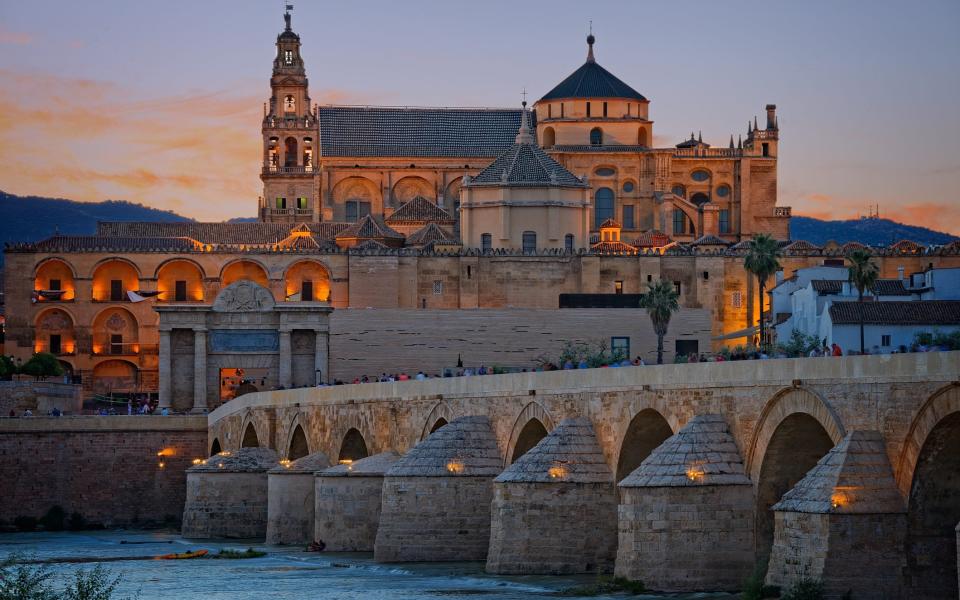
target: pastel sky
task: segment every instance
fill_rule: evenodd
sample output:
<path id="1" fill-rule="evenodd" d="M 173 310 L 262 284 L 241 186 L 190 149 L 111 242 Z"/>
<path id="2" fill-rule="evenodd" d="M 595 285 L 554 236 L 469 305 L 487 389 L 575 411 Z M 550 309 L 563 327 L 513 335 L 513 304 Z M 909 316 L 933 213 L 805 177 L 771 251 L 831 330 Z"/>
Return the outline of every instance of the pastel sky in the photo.
<path id="1" fill-rule="evenodd" d="M 524 86 L 535 100 L 584 62 L 587 22 L 593 19 L 597 61 L 649 98 L 657 145 L 672 145 L 700 129 L 706 141 L 723 146 L 769 103 L 777 103 L 781 127 L 779 204 L 794 207 L 794 213 L 826 218 L 853 218 L 879 203 L 880 215 L 960 235 L 960 35 L 960 4 L 957 0 L 885 1 L 642 1 L 398 1 L 328 2 L 296 0 L 292 24 L 301 37 L 314 102 L 436 106 L 516 106 Z M 13 193 L 63 197 L 80 200 L 127 199 L 209 221 L 255 214 L 259 191 L 260 118 L 284 4 L 279 0 L 104 1 L 0 0 L 0 189 Z"/>

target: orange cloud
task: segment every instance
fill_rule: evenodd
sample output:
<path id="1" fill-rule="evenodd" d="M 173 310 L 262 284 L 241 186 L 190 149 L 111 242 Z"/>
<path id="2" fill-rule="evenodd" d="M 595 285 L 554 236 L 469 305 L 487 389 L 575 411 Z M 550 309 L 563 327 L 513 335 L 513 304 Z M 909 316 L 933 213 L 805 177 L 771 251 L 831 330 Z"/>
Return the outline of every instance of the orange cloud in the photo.
<path id="1" fill-rule="evenodd" d="M 7 30 L 3 28 L 0 28 L 0 44 L 21 45 L 26 45 L 32 43 L 34 39 L 32 35 L 24 32 L 16 32 Z"/>

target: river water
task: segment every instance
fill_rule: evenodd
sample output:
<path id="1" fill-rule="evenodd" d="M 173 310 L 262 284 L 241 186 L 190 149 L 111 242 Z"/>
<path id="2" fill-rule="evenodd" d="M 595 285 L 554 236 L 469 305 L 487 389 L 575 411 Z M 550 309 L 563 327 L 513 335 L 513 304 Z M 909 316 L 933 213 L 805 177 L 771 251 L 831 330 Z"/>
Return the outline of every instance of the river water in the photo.
<path id="1" fill-rule="evenodd" d="M 331 600 L 352 599 L 375 600 L 436 600 L 488 598 L 492 600 L 557 597 L 559 590 L 594 582 L 596 577 L 491 576 L 483 573 L 483 563 L 440 563 L 389 565 L 375 563 L 369 553 L 308 553 L 299 549 L 252 546 L 269 553 L 261 558 L 234 560 L 154 560 L 157 555 L 204 548 L 213 553 L 223 548 L 243 550 L 252 545 L 232 541 L 216 542 L 187 541 L 172 533 L 132 531 L 101 531 L 77 533 L 25 533 L 0 535 L 0 559 L 14 552 L 28 559 L 54 561 L 49 565 L 59 587 L 77 568 L 90 568 L 99 560 L 115 575 L 122 576 L 118 598 L 139 593 L 142 600 Z M 732 600 L 736 595 L 715 594 L 646 595 L 630 596 L 639 599 L 654 598 Z"/>

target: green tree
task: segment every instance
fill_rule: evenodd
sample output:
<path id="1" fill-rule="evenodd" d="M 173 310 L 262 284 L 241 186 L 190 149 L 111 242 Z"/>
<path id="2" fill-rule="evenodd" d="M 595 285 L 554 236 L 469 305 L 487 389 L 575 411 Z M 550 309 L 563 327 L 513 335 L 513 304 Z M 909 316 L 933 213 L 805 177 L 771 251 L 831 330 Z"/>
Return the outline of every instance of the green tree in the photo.
<path id="1" fill-rule="evenodd" d="M 860 334 L 860 354 L 865 353 L 863 307 L 863 298 L 865 290 L 872 290 L 879 276 L 879 269 L 871 259 L 872 255 L 868 249 L 860 248 L 850 253 L 847 257 L 850 264 L 848 268 L 848 279 L 858 292 L 858 307 Z"/>
<path id="2" fill-rule="evenodd" d="M 0 380 L 10 380 L 17 371 L 15 363 L 11 357 L 4 355 L 0 355 Z"/>
<path id="3" fill-rule="evenodd" d="M 660 280 L 646 284 L 648 288 L 641 301 L 641 307 L 646 309 L 649 315 L 658 339 L 657 346 L 657 364 L 663 364 L 663 340 L 668 330 L 669 322 L 673 313 L 679 310 L 679 295 L 671 282 L 664 280 Z"/>
<path id="4" fill-rule="evenodd" d="M 21 367 L 21 372 L 25 374 L 34 376 L 37 380 L 50 376 L 58 376 L 64 373 L 62 365 L 59 362 L 55 355 L 44 352 L 40 352 L 35 354 Z"/>
<path id="5" fill-rule="evenodd" d="M 767 280 L 777 272 L 781 267 L 778 259 L 781 254 L 777 240 L 766 234 L 759 234 L 748 242 L 748 248 L 744 264 L 746 270 L 757 278 L 759 295 L 759 329 L 761 345 L 765 340 L 764 311 L 765 287 Z"/>

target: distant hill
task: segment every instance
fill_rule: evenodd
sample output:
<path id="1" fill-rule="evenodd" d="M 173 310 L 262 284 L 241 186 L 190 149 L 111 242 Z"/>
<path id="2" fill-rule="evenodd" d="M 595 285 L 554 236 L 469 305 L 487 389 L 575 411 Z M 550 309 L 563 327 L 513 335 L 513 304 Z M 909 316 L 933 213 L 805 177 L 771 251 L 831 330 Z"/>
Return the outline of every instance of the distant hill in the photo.
<path id="1" fill-rule="evenodd" d="M 899 240 L 908 239 L 924 245 L 946 244 L 960 237 L 922 227 L 898 223 L 888 219 L 876 218 L 835 221 L 828 221 L 795 215 L 791 220 L 790 229 L 791 239 L 808 241 L 816 245 L 821 245 L 831 240 L 841 244 L 851 241 L 855 241 L 869 245 L 888 245 Z"/>

